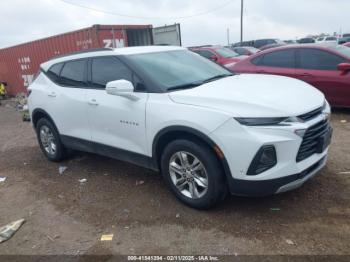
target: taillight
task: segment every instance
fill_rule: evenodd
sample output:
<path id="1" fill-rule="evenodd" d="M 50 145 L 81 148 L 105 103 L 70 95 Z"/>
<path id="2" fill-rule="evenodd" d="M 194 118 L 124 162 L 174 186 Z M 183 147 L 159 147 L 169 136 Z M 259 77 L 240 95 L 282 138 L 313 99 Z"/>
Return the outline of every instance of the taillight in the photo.
<path id="1" fill-rule="evenodd" d="M 31 88 L 30 90 L 29 88 L 27 91 L 27 96 L 29 97 L 32 92 Z"/>

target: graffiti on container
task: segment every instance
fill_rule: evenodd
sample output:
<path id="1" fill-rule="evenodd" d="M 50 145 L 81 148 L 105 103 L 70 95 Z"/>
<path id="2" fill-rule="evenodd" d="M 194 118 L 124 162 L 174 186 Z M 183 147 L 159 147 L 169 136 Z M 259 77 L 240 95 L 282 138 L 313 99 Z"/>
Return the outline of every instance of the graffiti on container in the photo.
<path id="1" fill-rule="evenodd" d="M 27 87 L 32 83 L 34 76 L 35 75 L 22 75 L 21 77 L 23 78 L 24 82 L 24 86 Z"/>
<path id="2" fill-rule="evenodd" d="M 26 56 L 27 57 L 22 57 L 18 58 L 18 62 L 20 65 L 20 67 L 22 71 L 30 69 L 30 57 Z"/>
<path id="3" fill-rule="evenodd" d="M 91 39 L 81 40 L 76 41 L 77 46 L 81 48 L 82 49 L 88 49 L 90 44 L 91 46 L 92 44 L 92 39 L 90 38 Z"/>
<path id="4" fill-rule="evenodd" d="M 104 47 L 107 48 L 120 48 L 125 46 L 124 43 L 124 39 L 103 39 Z"/>
<path id="5" fill-rule="evenodd" d="M 23 85 L 26 87 L 30 85 L 32 83 L 34 75 L 32 74 L 28 74 L 26 71 L 30 69 L 30 64 L 31 60 L 29 56 L 25 56 L 18 58 L 18 62 L 20 66 L 20 68 L 23 74 L 21 76 L 23 80 Z"/>

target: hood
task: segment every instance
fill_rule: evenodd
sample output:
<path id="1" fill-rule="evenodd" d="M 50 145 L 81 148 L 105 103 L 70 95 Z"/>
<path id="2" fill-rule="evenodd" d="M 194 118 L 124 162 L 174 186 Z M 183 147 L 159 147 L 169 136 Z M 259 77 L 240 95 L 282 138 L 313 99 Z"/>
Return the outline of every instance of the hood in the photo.
<path id="1" fill-rule="evenodd" d="M 282 117 L 297 116 L 313 110 L 323 105 L 325 99 L 323 94 L 313 87 L 306 83 L 296 79 L 286 77 L 269 75 L 245 74 L 241 74 L 211 82 L 192 89 L 177 91 L 169 93 L 169 97 L 176 103 L 207 107 L 225 112 L 235 117 Z"/>

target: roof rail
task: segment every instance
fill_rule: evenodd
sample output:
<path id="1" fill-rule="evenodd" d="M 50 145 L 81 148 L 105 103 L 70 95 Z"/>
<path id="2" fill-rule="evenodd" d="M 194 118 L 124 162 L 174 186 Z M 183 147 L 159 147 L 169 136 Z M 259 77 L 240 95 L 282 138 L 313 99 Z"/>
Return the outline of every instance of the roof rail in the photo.
<path id="1" fill-rule="evenodd" d="M 114 49 L 110 48 L 92 48 L 90 49 L 82 50 L 69 53 L 55 56 L 48 60 L 51 60 L 64 57 L 73 55 L 87 53 L 92 52 L 107 51 L 111 51 Z"/>

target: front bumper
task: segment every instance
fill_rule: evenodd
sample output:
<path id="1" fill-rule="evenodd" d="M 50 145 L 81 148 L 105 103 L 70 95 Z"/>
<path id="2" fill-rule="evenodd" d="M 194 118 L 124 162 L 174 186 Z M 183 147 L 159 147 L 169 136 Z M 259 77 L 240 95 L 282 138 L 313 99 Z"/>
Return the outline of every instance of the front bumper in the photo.
<path id="1" fill-rule="evenodd" d="M 324 116 L 320 116 L 305 123 L 300 123 L 291 126 L 257 127 L 251 127 L 243 126 L 233 120 L 228 121 L 211 134 L 214 139 L 224 154 L 227 165 L 225 169 L 231 194 L 249 196 L 262 196 L 285 192 L 299 187 L 316 174 L 321 169 L 325 166 L 327 159 L 328 147 L 321 153 L 316 153 L 301 161 L 297 162 L 296 157 L 303 139 L 294 131 L 302 129 L 307 129 L 320 121 L 324 121 Z M 271 168 L 257 175 L 248 175 L 248 169 L 256 153 L 261 147 L 267 145 L 274 145 L 277 155 L 277 164 Z"/>
<path id="2" fill-rule="evenodd" d="M 325 166 L 327 158 L 327 155 L 310 167 L 300 173 L 278 178 L 267 180 L 260 180 L 256 181 L 236 179 L 233 178 L 228 180 L 231 194 L 243 196 L 250 196 L 254 197 L 271 195 L 286 192 L 297 188 L 303 185 L 306 181 L 310 179 L 314 176 Z"/>

